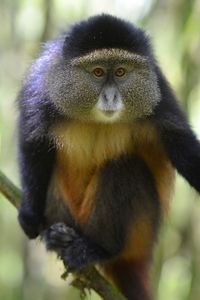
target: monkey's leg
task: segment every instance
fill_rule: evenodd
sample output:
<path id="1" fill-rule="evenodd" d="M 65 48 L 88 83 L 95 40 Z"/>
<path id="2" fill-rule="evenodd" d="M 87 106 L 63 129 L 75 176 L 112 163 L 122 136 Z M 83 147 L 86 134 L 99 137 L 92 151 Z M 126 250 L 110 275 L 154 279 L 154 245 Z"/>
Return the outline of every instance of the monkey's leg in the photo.
<path id="1" fill-rule="evenodd" d="M 148 284 L 148 269 L 149 267 L 147 262 L 143 261 L 139 262 L 135 261 L 118 259 L 116 261 L 106 264 L 103 268 L 105 274 L 110 278 L 112 278 L 112 280 L 115 284 L 121 291 L 125 295 L 127 300 L 150 300 L 151 298 L 149 289 Z"/>
<path id="2" fill-rule="evenodd" d="M 91 262 L 96 262 L 109 257 L 108 253 L 99 246 L 98 246 L 83 235 L 77 231 L 76 231 L 71 227 L 66 226 L 64 223 L 55 223 L 49 228 L 43 232 L 42 236 L 45 242 L 47 249 L 55 251 L 59 257 L 63 260 L 64 265 L 66 266 L 68 270 L 72 272 L 83 267 L 87 265 Z"/>
<path id="3" fill-rule="evenodd" d="M 151 299 L 148 287 L 147 279 L 148 275 L 148 267 L 149 261 L 136 261 L 117 259 L 112 262 L 109 262 L 110 255 L 101 248 L 90 241 L 84 236 L 78 233 L 72 228 L 67 226 L 63 223 L 56 223 L 45 231 L 43 237 L 45 240 L 46 245 L 49 250 L 54 250 L 63 261 L 67 269 L 72 272 L 93 262 L 99 262 L 104 259 L 104 263 L 101 265 L 104 272 L 118 287 L 128 300 L 149 300 Z M 109 261 L 105 264 L 105 260 Z"/>
<path id="4" fill-rule="evenodd" d="M 85 223 L 80 226 L 81 230 L 76 231 L 73 229 L 61 224 L 55 224 L 45 231 L 43 236 L 48 249 L 54 250 L 72 270 L 82 267 L 90 263 L 102 263 L 118 256 L 132 237 L 132 233 L 130 233 L 130 227 L 138 226 L 138 220 L 141 216 L 147 215 L 147 226 L 150 227 L 150 238 L 153 238 L 157 229 L 159 221 L 159 204 L 152 176 L 144 162 L 139 157 L 133 156 L 124 156 L 119 159 L 107 162 L 102 168 L 98 175 L 99 177 L 97 188 L 95 193 L 91 210 Z M 142 228 L 144 220 L 142 216 L 141 226 Z M 136 249 L 140 245 L 135 245 L 131 242 Z M 134 225 L 134 219 L 137 221 Z M 142 235 L 140 231 L 137 234 Z M 141 252 L 140 248 L 137 252 Z"/>

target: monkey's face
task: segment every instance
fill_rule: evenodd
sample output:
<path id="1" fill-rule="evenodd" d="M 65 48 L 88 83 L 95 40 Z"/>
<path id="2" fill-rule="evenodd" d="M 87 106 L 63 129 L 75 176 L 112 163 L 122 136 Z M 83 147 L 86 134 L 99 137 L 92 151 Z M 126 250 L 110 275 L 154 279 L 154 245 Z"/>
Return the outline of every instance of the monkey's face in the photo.
<path id="1" fill-rule="evenodd" d="M 152 65 L 147 58 L 129 52 L 124 50 L 114 49 L 104 49 L 102 50 L 96 50 L 87 55 L 74 59 L 66 65 L 59 65 L 59 70 L 57 70 L 57 78 L 55 78 L 55 82 L 51 84 L 51 95 L 54 103 L 61 112 L 69 118 L 84 121 L 90 121 L 107 123 L 116 122 L 130 122 L 136 119 L 151 115 L 156 105 L 160 99 L 160 92 L 157 83 L 157 78 Z"/>

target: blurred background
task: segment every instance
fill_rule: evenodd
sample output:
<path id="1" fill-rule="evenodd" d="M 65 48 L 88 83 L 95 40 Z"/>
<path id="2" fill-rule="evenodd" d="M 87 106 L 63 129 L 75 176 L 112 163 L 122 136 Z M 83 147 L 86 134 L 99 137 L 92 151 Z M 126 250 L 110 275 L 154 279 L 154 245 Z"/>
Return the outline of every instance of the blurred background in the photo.
<path id="1" fill-rule="evenodd" d="M 196 133 L 200 138 L 200 0 L 134 0 L 115 0 L 111 1 L 103 0 L 0 0 L 0 169 L 15 183 L 19 185 L 16 157 L 16 126 L 17 110 L 14 102 L 26 69 L 40 48 L 41 43 L 53 37 L 69 23 L 76 21 L 94 14 L 105 12 L 125 18 L 144 28 L 151 36 L 156 56 L 160 64 L 184 108 Z M 156 300 L 200 300 L 200 197 L 188 185 L 183 179 L 177 176 L 175 192 L 171 204 L 170 213 L 162 230 L 155 252 L 151 280 Z M 47 255 L 42 244 L 38 241 L 28 241 L 21 231 L 16 218 L 17 214 L 16 209 L 0 194 L 0 299 L 9 300 L 49 300 L 80 299 L 80 294 L 60 278 L 64 268 L 54 255 Z M 87 299 L 101 299 L 96 295 L 92 293 Z"/>

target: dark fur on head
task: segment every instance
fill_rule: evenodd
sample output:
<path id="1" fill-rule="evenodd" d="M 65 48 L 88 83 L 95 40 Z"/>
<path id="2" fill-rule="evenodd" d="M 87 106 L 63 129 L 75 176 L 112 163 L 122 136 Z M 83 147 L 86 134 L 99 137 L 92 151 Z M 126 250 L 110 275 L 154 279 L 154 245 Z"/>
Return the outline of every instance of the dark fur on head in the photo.
<path id="1" fill-rule="evenodd" d="M 148 56 L 150 53 L 150 46 L 149 39 L 142 29 L 136 27 L 131 23 L 110 15 L 103 14 L 92 17 L 87 20 L 81 22 L 74 25 L 71 29 L 65 40 L 64 44 L 63 53 L 68 57 L 73 58 L 81 56 L 86 54 L 94 50 L 105 48 L 117 48 L 126 50 L 142 55 Z"/>

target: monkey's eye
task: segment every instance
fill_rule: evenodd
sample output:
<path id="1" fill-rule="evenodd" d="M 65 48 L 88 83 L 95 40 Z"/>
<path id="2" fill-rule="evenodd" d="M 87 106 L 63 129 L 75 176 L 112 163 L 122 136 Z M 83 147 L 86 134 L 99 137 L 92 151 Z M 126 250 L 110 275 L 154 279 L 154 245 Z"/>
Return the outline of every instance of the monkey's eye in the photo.
<path id="1" fill-rule="evenodd" d="M 105 74 L 105 72 L 102 68 L 98 67 L 96 68 L 91 72 L 97 77 L 103 77 Z"/>
<path id="2" fill-rule="evenodd" d="M 124 68 L 120 67 L 121 68 L 116 69 L 115 74 L 115 76 L 119 77 L 123 77 L 126 73 L 126 70 Z"/>

